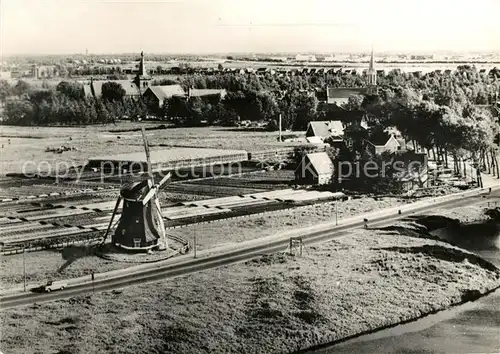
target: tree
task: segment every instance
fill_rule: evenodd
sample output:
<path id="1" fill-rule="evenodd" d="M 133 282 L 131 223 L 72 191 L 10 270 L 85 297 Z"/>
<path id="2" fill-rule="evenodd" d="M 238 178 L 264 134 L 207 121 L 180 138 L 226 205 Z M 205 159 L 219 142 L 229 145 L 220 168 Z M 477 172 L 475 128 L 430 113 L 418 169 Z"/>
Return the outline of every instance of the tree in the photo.
<path id="1" fill-rule="evenodd" d="M 366 152 L 356 163 L 359 167 L 360 171 L 359 175 L 352 173 L 350 179 L 344 184 L 347 188 L 361 192 L 368 193 L 374 193 L 378 194 L 387 193 L 402 193 L 402 184 L 399 180 L 397 174 L 396 166 L 393 162 L 393 157 L 388 153 L 384 153 L 381 155 L 372 155 Z"/>
<path id="2" fill-rule="evenodd" d="M 187 104 L 186 98 L 175 96 L 173 96 L 167 100 L 166 110 L 166 114 L 169 119 L 178 121 L 183 122 L 189 115 L 189 110 Z"/>
<path id="3" fill-rule="evenodd" d="M 78 100 L 79 99 L 83 99 L 84 95 L 83 86 L 77 83 L 72 83 L 65 81 L 61 81 L 56 87 L 56 91 L 72 99 Z"/>
<path id="4" fill-rule="evenodd" d="M 266 126 L 266 130 L 269 131 L 275 131 L 279 130 L 279 125 L 277 120 L 275 119 L 271 119 Z"/>
<path id="5" fill-rule="evenodd" d="M 126 93 L 125 89 L 123 88 L 121 84 L 114 82 L 107 82 L 102 85 L 102 99 L 106 101 L 122 101 Z"/>
<path id="6" fill-rule="evenodd" d="M 291 108 L 292 112 L 292 128 L 295 130 L 305 130 L 309 122 L 316 119 L 317 115 L 317 111 L 318 101 L 316 97 L 310 95 L 304 94 L 300 94 L 292 100 Z"/>
<path id="7" fill-rule="evenodd" d="M 353 95 L 349 97 L 347 102 L 341 106 L 343 108 L 349 111 L 353 111 L 361 109 L 363 101 L 363 96 L 359 95 Z"/>
<path id="8" fill-rule="evenodd" d="M 30 93 L 31 87 L 27 82 L 26 82 L 22 80 L 19 80 L 15 86 L 13 90 L 13 94 L 19 96 Z"/>
<path id="9" fill-rule="evenodd" d="M 7 97 L 9 97 L 12 93 L 13 88 L 11 86 L 6 80 L 0 80 L 0 102 L 4 102 L 5 101 Z"/>
<path id="10" fill-rule="evenodd" d="M 34 108 L 31 102 L 27 100 L 19 100 L 17 101 L 12 101 L 7 103 L 5 109 L 6 123 L 14 125 L 34 125 Z"/>

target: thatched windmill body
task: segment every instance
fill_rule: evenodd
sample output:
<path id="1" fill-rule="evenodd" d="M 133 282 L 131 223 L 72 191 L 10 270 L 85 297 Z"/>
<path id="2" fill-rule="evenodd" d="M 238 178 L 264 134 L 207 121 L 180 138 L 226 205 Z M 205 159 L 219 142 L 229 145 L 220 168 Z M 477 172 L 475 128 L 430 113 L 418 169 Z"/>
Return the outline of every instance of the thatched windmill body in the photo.
<path id="1" fill-rule="evenodd" d="M 154 181 L 150 159 L 149 148 L 143 127 L 142 133 L 146 155 L 147 165 L 147 180 L 128 183 L 122 185 L 112 216 L 103 240 L 105 242 L 112 227 L 115 216 L 121 202 L 123 199 L 123 204 L 122 213 L 117 226 L 112 236 L 112 243 L 116 246 L 129 250 L 146 251 L 153 249 L 166 249 L 167 245 L 165 229 L 158 196 L 158 191 L 164 183 L 170 179 L 171 175 L 169 172 L 157 185 Z"/>

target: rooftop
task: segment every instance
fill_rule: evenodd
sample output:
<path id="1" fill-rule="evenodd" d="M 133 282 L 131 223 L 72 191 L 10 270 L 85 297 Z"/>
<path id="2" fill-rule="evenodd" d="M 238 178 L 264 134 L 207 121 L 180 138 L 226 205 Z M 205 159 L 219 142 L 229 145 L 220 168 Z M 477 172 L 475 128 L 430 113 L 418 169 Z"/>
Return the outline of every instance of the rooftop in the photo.
<path id="1" fill-rule="evenodd" d="M 190 97 L 198 97 L 214 95 L 221 95 L 221 98 L 225 98 L 224 97 L 227 93 L 225 89 L 189 89 L 188 93 Z"/>
<path id="2" fill-rule="evenodd" d="M 349 97 L 356 95 L 364 95 L 366 92 L 366 88 L 327 88 L 327 103 L 340 105 L 348 102 Z"/>
<path id="3" fill-rule="evenodd" d="M 338 120 L 334 121 L 313 121 L 309 122 L 308 132 L 306 134 L 309 136 L 315 136 L 325 138 L 332 136 L 339 136 L 343 135 L 344 131 L 343 125 L 341 121 Z"/>
<path id="4" fill-rule="evenodd" d="M 306 155 L 306 157 L 314 168 L 317 173 L 320 174 L 333 174 L 334 170 L 334 165 L 330 158 L 326 152 L 319 152 L 315 153 L 311 153 Z"/>
<path id="5" fill-rule="evenodd" d="M 84 85 L 84 91 L 86 95 L 91 95 L 92 91 L 91 90 L 91 85 L 92 85 L 96 98 L 102 95 L 102 85 L 108 82 L 113 82 L 121 85 L 125 91 L 125 96 L 136 96 L 140 95 L 140 91 L 136 84 L 131 80 L 95 80 L 90 83 Z"/>
<path id="6" fill-rule="evenodd" d="M 243 150 L 231 150 L 203 148 L 173 148 L 169 149 L 151 150 L 150 157 L 152 165 L 161 165 L 166 168 L 184 167 L 191 166 L 199 166 L 222 163 L 237 162 L 248 159 L 248 153 Z M 90 158 L 89 163 L 93 165 L 100 164 L 109 163 L 113 164 L 122 163 L 126 164 L 131 163 L 143 164 L 147 162 L 145 152 L 141 151 L 138 152 L 127 153 L 112 155 L 103 155 Z"/>
<path id="7" fill-rule="evenodd" d="M 162 101 L 167 98 L 169 98 L 173 96 L 184 96 L 185 92 L 181 85 L 175 84 L 173 85 L 151 86 L 147 89 L 149 90 L 161 101 Z"/>

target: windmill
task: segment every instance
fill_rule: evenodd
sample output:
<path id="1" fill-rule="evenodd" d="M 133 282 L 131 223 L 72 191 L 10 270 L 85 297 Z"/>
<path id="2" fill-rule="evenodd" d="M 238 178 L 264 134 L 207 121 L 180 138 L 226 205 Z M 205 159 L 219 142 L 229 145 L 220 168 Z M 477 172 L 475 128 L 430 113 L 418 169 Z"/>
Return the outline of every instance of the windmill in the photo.
<path id="1" fill-rule="evenodd" d="M 113 224 L 114 219 L 122 199 L 123 203 L 122 213 L 117 226 L 112 237 L 112 243 L 116 246 L 129 250 L 146 251 L 150 250 L 154 248 L 161 249 L 166 249 L 167 245 L 165 229 L 158 196 L 158 189 L 172 177 L 170 172 L 156 185 L 153 176 L 148 143 L 145 134 L 144 128 L 142 128 L 142 134 L 146 156 L 147 166 L 146 180 L 132 182 L 123 184 L 120 190 L 120 194 L 115 205 L 112 216 L 102 242 L 105 242 Z"/>

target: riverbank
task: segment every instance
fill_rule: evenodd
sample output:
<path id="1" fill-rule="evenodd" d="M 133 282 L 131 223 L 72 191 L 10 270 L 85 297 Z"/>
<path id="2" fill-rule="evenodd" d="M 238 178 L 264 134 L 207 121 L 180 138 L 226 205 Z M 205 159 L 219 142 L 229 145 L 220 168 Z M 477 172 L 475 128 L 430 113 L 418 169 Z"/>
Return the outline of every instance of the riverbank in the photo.
<path id="1" fill-rule="evenodd" d="M 3 325 L 2 351 L 10 353 L 60 352 L 83 353 L 200 353 L 217 352 L 264 353 L 291 352 L 415 318 L 473 298 L 500 285 L 500 271 L 473 254 L 435 239 L 420 227 L 400 223 L 398 229 L 374 230 L 357 230 L 350 235 L 317 245 L 305 245 L 302 256 L 275 254 L 244 263 L 127 289 L 4 311 L 0 314 Z M 482 217 L 484 208 L 480 206 L 464 208 L 462 214 L 470 217 L 472 208 Z M 460 218 L 458 208 L 453 216 Z"/>

